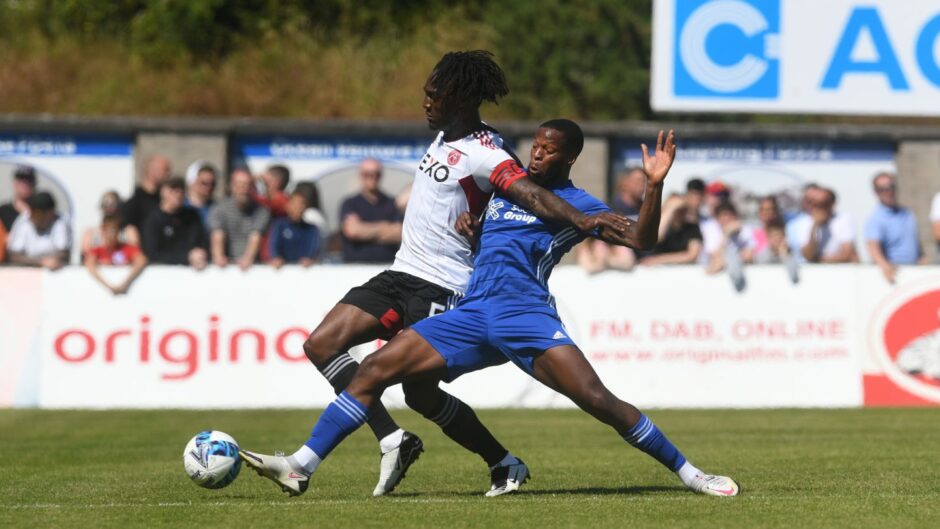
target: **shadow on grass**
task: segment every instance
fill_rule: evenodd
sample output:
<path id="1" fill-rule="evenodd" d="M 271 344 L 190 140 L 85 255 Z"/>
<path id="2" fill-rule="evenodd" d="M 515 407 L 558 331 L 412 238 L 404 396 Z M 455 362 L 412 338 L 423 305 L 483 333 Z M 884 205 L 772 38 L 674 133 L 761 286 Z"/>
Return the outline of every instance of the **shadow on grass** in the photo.
<path id="1" fill-rule="evenodd" d="M 534 496 L 577 495 L 640 495 L 658 493 L 665 493 L 684 492 L 688 489 L 678 486 L 636 486 L 632 487 L 593 487 L 571 488 L 547 489 L 526 489 L 516 492 L 510 495 L 515 497 Z M 458 493 L 452 493 L 456 496 L 479 496 L 480 492 L 460 492 Z"/>

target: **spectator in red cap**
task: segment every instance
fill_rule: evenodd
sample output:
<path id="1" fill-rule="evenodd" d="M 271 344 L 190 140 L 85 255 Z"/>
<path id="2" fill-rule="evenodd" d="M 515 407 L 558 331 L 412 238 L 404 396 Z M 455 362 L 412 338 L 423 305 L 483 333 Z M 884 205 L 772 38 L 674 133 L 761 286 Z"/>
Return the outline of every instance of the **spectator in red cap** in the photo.
<path id="1" fill-rule="evenodd" d="M 19 215 L 29 211 L 28 200 L 32 197 L 35 192 L 36 184 L 36 175 L 35 171 L 31 166 L 21 166 L 16 167 L 13 176 L 13 200 L 0 206 L 0 220 L 7 233 L 11 231 L 14 222 Z"/>
<path id="2" fill-rule="evenodd" d="M 85 267 L 94 278 L 114 295 L 126 294 L 130 286 L 147 265 L 147 259 L 138 246 L 122 242 L 119 236 L 121 229 L 121 218 L 117 215 L 108 215 L 101 222 L 100 231 L 102 239 L 101 244 L 93 247 L 85 255 Z M 131 270 L 124 280 L 118 283 L 113 283 L 103 276 L 99 268 L 100 265 L 113 266 L 120 266 L 131 265 Z"/>

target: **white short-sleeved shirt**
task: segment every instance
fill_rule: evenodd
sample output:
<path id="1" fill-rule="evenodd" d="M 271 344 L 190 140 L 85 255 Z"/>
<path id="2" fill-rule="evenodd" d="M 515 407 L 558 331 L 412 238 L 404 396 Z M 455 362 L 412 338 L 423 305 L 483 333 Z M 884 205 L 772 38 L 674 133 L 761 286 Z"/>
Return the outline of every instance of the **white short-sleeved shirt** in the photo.
<path id="1" fill-rule="evenodd" d="M 931 222 L 935 222 L 940 221 L 940 191 L 933 196 L 929 217 Z"/>
<path id="2" fill-rule="evenodd" d="M 855 232 L 850 218 L 843 214 L 835 214 L 824 228 L 827 233 L 819 234 L 818 240 L 824 240 L 820 256 L 827 257 L 837 254 L 844 243 L 855 243 Z M 788 223 L 786 229 L 787 239 L 796 256 L 802 261 L 804 261 L 801 250 L 809 241 L 814 224 L 812 217 L 804 213 L 802 213 Z"/>
<path id="3" fill-rule="evenodd" d="M 24 254 L 28 257 L 35 258 L 54 254 L 63 251 L 67 251 L 71 248 L 72 242 L 71 230 L 67 221 L 58 215 L 49 230 L 41 233 L 37 231 L 27 212 L 19 215 L 11 228 L 7 245 L 9 251 Z"/>
<path id="4" fill-rule="evenodd" d="M 720 248 L 724 240 L 724 234 L 722 229 L 717 220 L 711 217 L 702 217 L 699 226 L 702 234 L 703 250 L 699 253 L 698 261 L 701 265 L 707 263 L 711 255 Z"/>
<path id="5" fill-rule="evenodd" d="M 494 129 L 485 128 L 453 142 L 444 142 L 442 131 L 430 146 L 417 168 L 403 223 L 401 245 L 390 270 L 407 273 L 459 293 L 465 291 L 472 269 L 472 252 L 468 241 L 456 231 L 454 224 L 462 213 L 467 211 L 480 216 L 495 189 L 505 191 L 510 184 L 526 174 L 513 155 L 504 147 L 502 139 Z"/>

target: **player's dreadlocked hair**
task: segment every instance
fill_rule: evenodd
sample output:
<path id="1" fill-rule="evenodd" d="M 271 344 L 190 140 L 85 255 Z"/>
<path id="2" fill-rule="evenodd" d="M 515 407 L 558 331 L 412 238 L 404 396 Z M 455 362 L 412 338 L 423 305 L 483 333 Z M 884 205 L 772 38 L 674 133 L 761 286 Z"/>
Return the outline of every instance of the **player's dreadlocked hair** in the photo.
<path id="1" fill-rule="evenodd" d="M 431 75 L 431 81 L 436 89 L 451 101 L 471 102 L 478 106 L 484 101 L 498 103 L 498 99 L 507 95 L 509 91 L 504 73 L 495 61 L 491 52 L 482 50 L 452 52 L 445 54 L 434 68 Z"/>

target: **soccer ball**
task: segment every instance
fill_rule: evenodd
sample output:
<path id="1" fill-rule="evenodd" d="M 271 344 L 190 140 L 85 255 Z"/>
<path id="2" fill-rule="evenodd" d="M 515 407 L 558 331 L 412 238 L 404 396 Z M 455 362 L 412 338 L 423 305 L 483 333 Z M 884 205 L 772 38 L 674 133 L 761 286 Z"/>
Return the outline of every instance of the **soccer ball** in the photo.
<path id="1" fill-rule="evenodd" d="M 229 435 L 223 432 L 206 430 L 199 433 L 188 442 L 183 454 L 184 469 L 193 482 L 202 487 L 212 489 L 222 488 L 233 482 L 239 474 L 242 462 L 238 452 L 239 448 L 237 442 Z"/>

